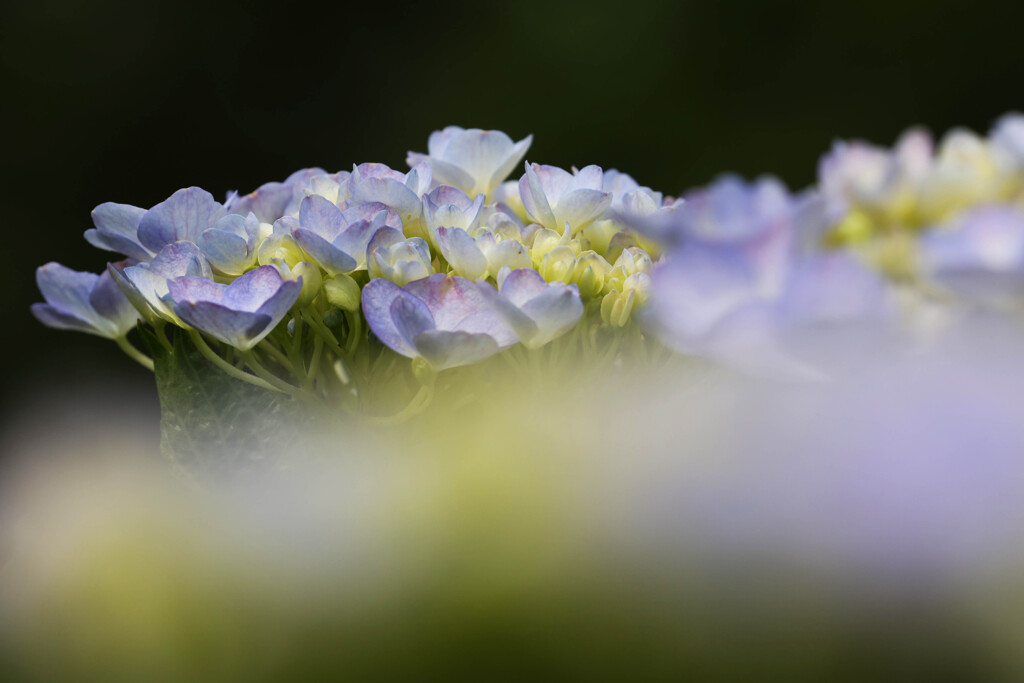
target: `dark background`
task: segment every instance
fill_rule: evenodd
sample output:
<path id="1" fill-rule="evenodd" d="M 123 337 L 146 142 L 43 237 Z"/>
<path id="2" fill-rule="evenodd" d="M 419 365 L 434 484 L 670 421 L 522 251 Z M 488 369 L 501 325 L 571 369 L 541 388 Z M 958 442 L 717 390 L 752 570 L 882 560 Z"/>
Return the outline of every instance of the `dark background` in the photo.
<path id="1" fill-rule="evenodd" d="M 939 133 L 958 124 L 984 131 L 999 114 L 1024 107 L 1021 31 L 1024 9 L 963 2 L 762 2 L 527 1 L 399 4 L 377 2 L 319 7 L 308 3 L 55 0 L 13 1 L 0 8 L 3 157 L 3 361 L 0 428 L 18 420 L 26 406 L 66 400 L 90 403 L 73 392 L 75 386 L 104 386 L 114 401 L 130 401 L 143 420 L 155 419 L 157 402 L 150 378 L 104 339 L 44 328 L 29 315 L 36 266 L 53 259 L 76 269 L 99 271 L 111 255 L 94 250 L 82 238 L 92 206 L 109 200 L 149 207 L 182 186 L 199 185 L 221 197 L 230 189 L 245 191 L 313 164 L 335 171 L 371 159 L 403 169 L 406 150 L 425 151 L 428 133 L 447 124 L 502 129 L 515 138 L 536 135 L 528 159 L 566 166 L 594 163 L 627 171 L 644 183 L 673 194 L 729 169 L 749 176 L 771 171 L 796 188 L 812 182 L 818 158 L 836 137 L 860 137 L 889 145 L 904 127 L 920 123 Z"/>

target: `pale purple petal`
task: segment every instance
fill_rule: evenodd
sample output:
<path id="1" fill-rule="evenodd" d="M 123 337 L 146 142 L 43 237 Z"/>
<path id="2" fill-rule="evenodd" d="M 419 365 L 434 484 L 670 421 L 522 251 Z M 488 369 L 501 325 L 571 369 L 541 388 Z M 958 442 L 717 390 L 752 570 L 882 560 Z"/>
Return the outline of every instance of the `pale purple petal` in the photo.
<path id="1" fill-rule="evenodd" d="M 249 349 L 257 343 L 272 329 L 270 316 L 253 312 L 233 310 L 220 304 L 208 301 L 186 302 L 175 304 L 174 311 L 179 317 L 194 328 L 236 348 Z"/>
<path id="2" fill-rule="evenodd" d="M 274 266 L 266 265 L 255 269 L 246 273 L 228 285 L 220 301 L 226 306 L 233 309 L 243 311 L 256 311 L 272 296 L 281 289 L 284 281 L 280 273 Z"/>
<path id="3" fill-rule="evenodd" d="M 519 182 L 520 195 L 525 209 L 529 216 L 539 223 L 553 229 L 558 225 L 551 208 L 549 200 L 535 170 L 538 165 L 526 163 L 526 172 Z"/>
<path id="4" fill-rule="evenodd" d="M 410 340 L 405 339 L 395 324 L 391 311 L 391 306 L 397 298 L 410 295 L 404 292 L 400 287 L 385 279 L 373 279 L 363 288 L 361 298 L 363 312 L 370 328 L 380 341 L 397 353 L 410 358 L 416 356 L 417 352 Z"/>
<path id="5" fill-rule="evenodd" d="M 345 221 L 342 211 L 332 202 L 318 195 L 312 195 L 304 199 L 300 204 L 299 221 L 302 228 L 318 235 L 330 242 L 334 240 L 345 226 Z"/>
<path id="6" fill-rule="evenodd" d="M 227 289 L 227 285 L 216 283 L 204 277 L 190 276 L 182 276 L 167 281 L 169 293 L 176 303 L 187 303 L 206 302 L 221 303 Z"/>
<path id="7" fill-rule="evenodd" d="M 472 364 L 484 360 L 501 350 L 495 339 L 486 333 L 475 334 L 463 331 L 430 330 L 419 335 L 415 341 L 417 352 L 437 370 Z"/>
<path id="8" fill-rule="evenodd" d="M 196 241 L 203 230 L 210 227 L 226 214 L 225 208 L 213 198 L 210 193 L 197 187 L 192 187 L 177 191 L 168 199 L 152 207 L 140 220 L 138 231 L 139 239 L 142 244 L 155 252 L 167 244 L 181 240 Z"/>
<path id="9" fill-rule="evenodd" d="M 97 206 L 92 212 L 92 219 L 96 227 L 85 232 L 85 239 L 95 247 L 124 254 L 126 256 L 140 260 L 147 260 L 152 257 L 152 252 L 139 243 L 138 230 L 139 222 L 147 210 L 130 205 L 109 202 Z"/>
<path id="10" fill-rule="evenodd" d="M 439 228 L 437 232 L 438 246 L 442 254 L 455 271 L 464 277 L 476 279 L 486 276 L 488 269 L 488 260 L 478 247 L 475 240 L 464 230 L 460 228 Z"/>

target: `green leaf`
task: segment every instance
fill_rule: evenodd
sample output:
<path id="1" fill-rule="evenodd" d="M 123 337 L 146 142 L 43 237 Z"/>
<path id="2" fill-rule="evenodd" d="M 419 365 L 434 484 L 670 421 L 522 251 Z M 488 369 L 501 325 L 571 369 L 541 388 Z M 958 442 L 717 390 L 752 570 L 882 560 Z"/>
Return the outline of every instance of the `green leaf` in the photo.
<path id="1" fill-rule="evenodd" d="M 139 326 L 154 362 L 154 372 L 161 405 L 161 450 L 180 472 L 194 479 L 234 477 L 262 466 L 280 466 L 289 458 L 288 446 L 297 442 L 300 432 L 308 419 L 298 402 L 284 394 L 265 390 L 229 376 L 204 358 L 186 334 L 175 331 L 171 350 L 167 349 L 150 330 Z"/>

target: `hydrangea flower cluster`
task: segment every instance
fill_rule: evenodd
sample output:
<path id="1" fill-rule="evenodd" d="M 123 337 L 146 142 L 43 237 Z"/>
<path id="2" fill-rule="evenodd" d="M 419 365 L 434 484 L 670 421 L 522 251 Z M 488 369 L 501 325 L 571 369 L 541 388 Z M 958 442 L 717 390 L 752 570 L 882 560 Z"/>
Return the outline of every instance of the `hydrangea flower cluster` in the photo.
<path id="1" fill-rule="evenodd" d="M 795 194 L 772 176 L 749 181 L 729 175 L 676 199 L 642 186 L 627 174 L 592 165 L 568 170 L 525 161 L 533 137 L 516 142 L 502 132 L 448 127 L 429 136 L 426 154 L 409 152 L 407 172 L 368 162 L 334 174 L 314 167 L 221 202 L 197 186 L 180 190 L 149 209 L 111 202 L 96 207 L 86 238 L 92 245 L 122 256 L 101 274 L 78 273 L 52 262 L 38 269 L 38 283 L 46 301 L 32 308 L 43 324 L 110 337 L 145 366 L 153 363 L 126 340 L 129 332 L 142 323 L 169 349 L 168 328 L 189 336 L 208 360 L 238 379 L 293 395 L 328 399 L 365 393 L 384 354 L 409 358 L 414 375 L 429 389 L 436 373 L 501 355 L 522 361 L 548 346 L 556 359 L 567 349 L 612 360 L 630 352 L 622 340 L 714 359 L 759 373 L 813 376 L 817 370 L 800 355 L 797 332 L 854 325 L 889 329 L 895 320 L 894 294 L 908 286 L 938 300 L 1004 305 L 1020 300 L 1024 282 L 1024 116 L 1007 116 L 986 139 L 958 129 L 934 146 L 928 134 L 913 129 L 888 150 L 860 142 L 839 142 L 821 161 L 817 186 Z"/>

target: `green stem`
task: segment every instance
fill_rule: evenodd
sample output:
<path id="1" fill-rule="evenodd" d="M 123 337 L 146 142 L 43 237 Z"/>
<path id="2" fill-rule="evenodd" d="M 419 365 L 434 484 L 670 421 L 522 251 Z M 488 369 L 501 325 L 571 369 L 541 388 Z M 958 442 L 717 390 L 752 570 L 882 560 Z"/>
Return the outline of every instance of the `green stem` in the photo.
<path id="1" fill-rule="evenodd" d="M 332 332 L 315 316 L 307 310 L 302 312 L 302 317 L 310 326 L 314 333 L 321 337 L 336 355 L 343 358 L 347 355 Z"/>
<path id="2" fill-rule="evenodd" d="M 267 383 L 283 393 L 299 398 L 303 397 L 301 390 L 288 383 L 274 375 L 264 368 L 257 359 L 252 349 L 241 351 L 242 357 L 246 359 L 246 364 L 262 379 Z"/>
<path id="3" fill-rule="evenodd" d="M 314 347 L 312 357 L 306 374 L 305 383 L 307 390 L 312 390 L 316 375 L 319 369 L 319 365 L 323 347 L 323 339 L 317 335 L 314 339 Z"/>
<path id="4" fill-rule="evenodd" d="M 368 416 L 363 419 L 370 424 L 378 426 L 389 426 L 404 423 L 416 415 L 420 414 L 429 406 L 434 394 L 433 386 L 429 385 L 421 385 L 418 392 L 404 409 L 394 415 L 383 417 Z"/>
<path id="5" fill-rule="evenodd" d="M 197 348 L 204 357 L 219 368 L 232 377 L 251 384 L 266 390 L 279 391 L 277 388 L 261 379 L 246 372 L 228 363 L 213 351 L 202 337 L 197 331 L 193 330 L 189 332 Z"/>
<path id="6" fill-rule="evenodd" d="M 126 336 L 122 336 L 114 339 L 118 346 L 130 357 L 151 372 L 154 370 L 154 365 L 153 360 L 134 347 L 128 340 Z"/>

